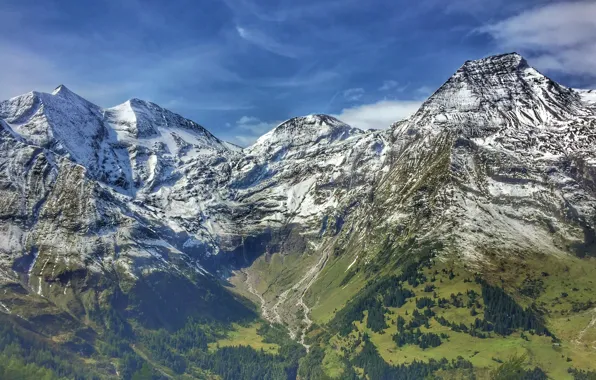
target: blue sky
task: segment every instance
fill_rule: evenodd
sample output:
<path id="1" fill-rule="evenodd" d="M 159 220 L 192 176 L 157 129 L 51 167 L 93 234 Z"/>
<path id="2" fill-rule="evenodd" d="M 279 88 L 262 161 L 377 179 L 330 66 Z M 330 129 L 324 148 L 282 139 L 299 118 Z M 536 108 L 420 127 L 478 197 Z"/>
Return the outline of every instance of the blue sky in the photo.
<path id="1" fill-rule="evenodd" d="M 293 116 L 315 113 L 333 114 L 356 126 L 382 128 L 410 113 L 466 60 L 509 51 L 519 51 L 538 69 L 568 86 L 596 88 L 596 1 L 423 0 L 419 1 L 385 0 L 178 0 L 166 1 L 110 0 L 81 1 L 67 0 L 2 0 L 0 7 L 0 97 L 4 99 L 33 90 L 48 91 L 62 83 L 82 96 L 102 106 L 112 106 L 134 97 L 153 101 L 200 123 L 220 137 L 245 146 L 278 122 Z"/>

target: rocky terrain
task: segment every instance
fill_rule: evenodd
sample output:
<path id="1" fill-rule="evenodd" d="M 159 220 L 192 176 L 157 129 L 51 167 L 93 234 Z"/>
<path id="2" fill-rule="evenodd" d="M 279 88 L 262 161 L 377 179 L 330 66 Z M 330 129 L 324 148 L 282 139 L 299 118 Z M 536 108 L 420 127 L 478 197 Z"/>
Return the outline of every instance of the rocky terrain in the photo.
<path id="1" fill-rule="evenodd" d="M 314 323 L 310 312 L 331 298 L 339 264 L 343 275 L 382 270 L 395 259 L 383 257 L 379 248 L 432 244 L 444 260 L 456 259 L 480 273 L 498 265 L 499 258 L 519 258 L 534 255 L 587 258 L 596 256 L 596 110 L 592 91 L 566 88 L 536 71 L 518 54 L 506 54 L 467 62 L 408 119 L 399 121 L 387 129 L 361 131 L 325 114 L 297 117 L 284 122 L 244 149 L 220 140 L 202 126 L 149 102 L 133 99 L 113 108 L 100 108 L 60 85 L 52 94 L 33 92 L 0 103 L 0 278 L 2 289 L 0 312 L 30 322 L 50 319 L 88 325 L 92 310 L 118 308 L 129 317 L 138 317 L 147 326 L 177 326 L 189 315 L 213 314 L 218 316 L 239 308 L 250 314 L 246 296 L 259 305 L 264 319 L 286 325 L 292 338 L 307 346 L 306 334 Z M 226 279 L 236 286 L 232 292 L 224 286 Z"/>

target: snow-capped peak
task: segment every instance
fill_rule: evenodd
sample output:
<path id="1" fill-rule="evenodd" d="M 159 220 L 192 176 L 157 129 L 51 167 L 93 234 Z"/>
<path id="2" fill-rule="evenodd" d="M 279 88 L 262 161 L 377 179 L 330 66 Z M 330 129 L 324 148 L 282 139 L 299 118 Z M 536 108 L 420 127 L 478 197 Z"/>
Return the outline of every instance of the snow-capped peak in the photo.
<path id="1" fill-rule="evenodd" d="M 495 72 L 495 67 L 502 72 L 515 71 L 529 67 L 528 62 L 519 54 L 515 52 L 495 55 L 475 60 L 467 60 L 458 71 L 468 71 L 475 70 L 478 68 L 489 68 L 492 66 L 491 72 Z"/>
<path id="2" fill-rule="evenodd" d="M 481 135 L 497 128 L 517 128 L 521 126 L 551 125 L 560 121 L 572 119 L 578 115 L 590 115 L 591 113 L 575 91 L 560 85 L 528 65 L 525 59 L 515 52 L 467 62 L 430 97 L 410 120 L 410 125 L 424 125 L 457 129 L 465 134 Z"/>
<path id="3" fill-rule="evenodd" d="M 51 94 L 54 95 L 63 94 L 67 94 L 72 93 L 65 85 L 61 84 L 53 90 Z"/>
<path id="4" fill-rule="evenodd" d="M 292 118 L 280 124 L 272 130 L 262 136 L 251 146 L 245 149 L 250 154 L 276 154 L 281 151 L 316 145 L 323 146 L 343 141 L 355 135 L 360 135 L 366 132 L 350 126 L 331 116 L 322 114 L 313 114 L 305 116 Z"/>
<path id="5" fill-rule="evenodd" d="M 179 128 L 187 130 L 193 134 L 198 135 L 214 144 L 223 146 L 224 144 L 203 127 L 192 121 L 161 107 L 154 103 L 136 98 L 133 98 L 121 104 L 111 108 L 105 109 L 105 114 L 108 121 L 118 129 L 125 131 L 132 137 L 139 138 L 146 138 L 160 136 L 160 129 L 174 129 Z"/>
<path id="6" fill-rule="evenodd" d="M 575 90 L 579 95 L 582 100 L 586 103 L 591 106 L 596 106 L 596 90 L 590 89 L 575 89 Z"/>

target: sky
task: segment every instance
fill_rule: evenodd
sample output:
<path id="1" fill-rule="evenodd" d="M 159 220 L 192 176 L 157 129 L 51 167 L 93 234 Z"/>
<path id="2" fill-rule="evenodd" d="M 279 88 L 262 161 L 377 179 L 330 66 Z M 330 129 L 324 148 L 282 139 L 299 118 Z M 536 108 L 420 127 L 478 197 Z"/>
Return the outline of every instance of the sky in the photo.
<path id="1" fill-rule="evenodd" d="M 363 129 L 388 127 L 391 123 L 408 116 L 467 60 L 513 51 L 519 52 L 538 70 L 567 86 L 596 89 L 596 1 L 502 0 L 181 0 L 160 1 L 145 0 L 1 0 L 0 5 L 0 100 L 35 90 L 49 92 L 61 84 L 102 107 L 114 106 L 134 97 L 154 102 L 199 123 L 221 138 L 245 146 L 282 121 L 292 117 L 315 113 L 331 114 L 352 125 Z"/>

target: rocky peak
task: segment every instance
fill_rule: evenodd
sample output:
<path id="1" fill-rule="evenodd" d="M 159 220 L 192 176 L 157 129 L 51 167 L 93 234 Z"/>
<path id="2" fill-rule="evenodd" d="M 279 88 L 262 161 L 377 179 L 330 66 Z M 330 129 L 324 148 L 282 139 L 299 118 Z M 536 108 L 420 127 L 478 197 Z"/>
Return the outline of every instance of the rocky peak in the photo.
<path id="1" fill-rule="evenodd" d="M 5 101 L 0 103 L 0 117 L 6 120 L 14 131 L 29 143 L 51 149 L 55 152 L 69 156 L 79 163 L 87 165 L 94 149 L 93 141 L 101 132 L 101 109 L 61 85 L 51 93 L 31 92 Z"/>
<path id="2" fill-rule="evenodd" d="M 350 134 L 359 130 L 349 126 L 341 121 L 331 116 L 322 114 L 315 114 L 304 116 L 292 118 L 282 123 L 272 130 L 272 135 L 278 135 L 283 136 L 292 135 L 288 137 L 305 134 L 314 134 L 317 136 L 323 136 L 333 135 L 333 138 L 337 137 L 341 138 L 345 133 L 345 137 Z"/>
<path id="3" fill-rule="evenodd" d="M 205 141 L 206 144 L 217 145 L 218 150 L 227 150 L 223 143 L 202 126 L 162 107 L 154 103 L 136 98 L 132 98 L 124 103 L 104 110 L 106 118 L 113 127 L 118 130 L 126 133 L 130 138 L 151 138 L 158 137 L 166 131 L 171 131 L 177 129 L 188 130 L 194 137 Z"/>
<path id="4" fill-rule="evenodd" d="M 149 103 L 133 98 L 119 105 L 105 110 L 105 114 L 107 119 L 117 130 L 126 132 L 130 137 L 139 138 L 146 138 L 160 135 L 157 128 L 164 122 L 148 107 Z M 153 124 L 157 121 L 157 125 Z"/>
<path id="5" fill-rule="evenodd" d="M 548 127 L 572 120 L 578 116 L 589 116 L 591 112 L 575 91 L 558 84 L 528 65 L 525 59 L 515 52 L 467 62 L 430 97 L 410 120 L 404 128 L 419 130 L 421 126 L 431 127 L 435 131 L 447 128 L 467 136 L 484 136 L 500 129 L 515 129 L 531 127 Z"/>
<path id="6" fill-rule="evenodd" d="M 500 75 L 517 72 L 530 67 L 525 59 L 516 52 L 492 56 L 490 56 L 482 59 L 466 61 L 457 72 L 466 75 Z"/>
<path id="7" fill-rule="evenodd" d="M 72 94 L 73 95 L 77 95 L 75 94 L 63 84 L 61 84 L 52 91 L 52 95 L 60 95 L 67 96 Z"/>
<path id="8" fill-rule="evenodd" d="M 360 135 L 364 133 L 361 129 L 354 128 L 331 116 L 320 114 L 314 114 L 305 116 L 292 118 L 282 123 L 275 128 L 258 139 L 256 143 L 246 149 L 249 154 L 260 155 L 258 154 L 272 155 L 276 155 L 281 151 L 285 152 L 298 148 L 302 149 L 307 147 L 314 148 L 318 146 L 326 146 L 344 141 L 355 135 Z"/>

